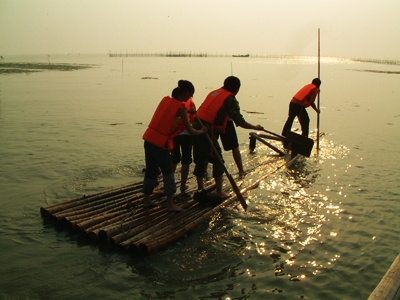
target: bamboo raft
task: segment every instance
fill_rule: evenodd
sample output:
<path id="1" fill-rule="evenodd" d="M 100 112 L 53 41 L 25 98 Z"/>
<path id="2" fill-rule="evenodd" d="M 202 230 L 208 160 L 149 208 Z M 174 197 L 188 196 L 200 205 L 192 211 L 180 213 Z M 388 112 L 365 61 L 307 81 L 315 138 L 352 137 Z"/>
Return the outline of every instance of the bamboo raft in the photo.
<path id="1" fill-rule="evenodd" d="M 245 185 L 243 180 L 239 181 L 240 194 L 231 193 L 229 198 L 222 201 L 208 201 L 203 198 L 199 200 L 195 196 L 195 188 L 189 189 L 182 193 L 175 195 L 174 202 L 185 210 L 178 212 L 166 211 L 166 197 L 161 193 L 154 193 L 150 198 L 159 206 L 152 208 L 145 208 L 142 203 L 144 195 L 142 191 L 143 181 L 137 182 L 120 187 L 89 195 L 84 195 L 78 198 L 40 208 L 42 217 L 60 227 L 64 230 L 81 233 L 89 240 L 98 243 L 107 245 L 111 248 L 124 251 L 132 255 L 146 255 L 166 247 L 186 235 L 192 230 L 216 214 L 236 202 L 239 203 L 238 196 L 243 195 L 248 191 L 257 188 L 260 182 L 268 176 L 290 163 L 293 159 L 282 164 L 269 173 L 254 181 L 244 188 L 240 185 Z M 216 188 L 213 180 L 205 183 L 205 189 L 209 194 Z M 230 192 L 230 187 L 225 187 L 225 192 Z M 259 171 L 266 167 L 258 167 Z"/>
<path id="2" fill-rule="evenodd" d="M 221 203 L 202 202 L 194 199 L 194 191 L 182 193 L 175 196 L 175 202 L 185 210 L 180 212 L 167 211 L 165 205 L 165 196 L 160 193 L 152 194 L 152 201 L 160 205 L 153 208 L 144 208 L 142 202 L 144 195 L 141 191 L 144 181 L 139 181 L 119 188 L 111 189 L 98 193 L 80 197 L 57 204 L 41 207 L 41 215 L 46 219 L 66 230 L 84 234 L 90 241 L 103 243 L 119 250 L 124 250 L 133 255 L 146 255 L 163 248 L 174 242 L 211 217 L 237 200 L 237 195 L 232 195 Z M 242 194 L 258 186 L 258 182 L 241 190 Z M 209 192 L 215 188 L 215 184 L 209 182 L 204 188 Z"/>

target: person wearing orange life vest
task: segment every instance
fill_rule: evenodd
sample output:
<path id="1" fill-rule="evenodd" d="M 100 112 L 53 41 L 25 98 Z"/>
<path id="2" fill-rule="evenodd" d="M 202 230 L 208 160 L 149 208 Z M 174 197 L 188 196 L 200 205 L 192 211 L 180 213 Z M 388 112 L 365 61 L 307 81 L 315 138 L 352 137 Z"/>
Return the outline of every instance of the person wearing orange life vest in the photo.
<path id="1" fill-rule="evenodd" d="M 308 137 L 309 131 L 309 126 L 310 120 L 306 108 L 311 106 L 319 115 L 320 111 L 315 105 L 315 99 L 318 94 L 321 83 L 320 78 L 313 78 L 312 83 L 305 86 L 296 93 L 292 99 L 289 105 L 289 109 L 288 118 L 283 128 L 282 132 L 282 136 L 286 136 L 286 132 L 290 131 L 294 120 L 297 117 L 300 123 L 302 131 L 302 135 Z"/>
<path id="2" fill-rule="evenodd" d="M 240 108 L 239 103 L 235 97 L 239 91 L 241 83 L 238 77 L 230 76 L 225 79 L 223 87 L 213 91 L 207 96 L 205 100 L 199 108 L 197 112 L 202 124 L 208 129 L 208 133 L 215 146 L 222 159 L 222 153 L 221 148 L 218 142 L 221 133 L 225 131 L 229 117 L 235 124 L 235 125 L 246 129 L 261 130 L 265 129 L 260 125 L 255 125 L 248 123 L 240 112 Z M 193 173 L 196 177 L 199 191 L 203 190 L 203 181 L 208 163 L 213 163 L 213 175 L 216 185 L 216 192 L 221 198 L 225 198 L 229 196 L 222 189 L 224 167 L 213 150 L 208 139 L 205 135 L 192 136 L 193 142 L 193 152 L 195 168 Z M 193 128 L 201 128 L 200 122 L 196 119 L 193 123 Z"/>
<path id="3" fill-rule="evenodd" d="M 208 130 L 204 127 L 198 130 L 193 129 L 189 122 L 187 114 L 183 103 L 193 96 L 194 92 L 194 87 L 191 82 L 184 80 L 180 80 L 177 87 L 173 92 L 174 98 L 168 96 L 163 98 L 158 106 L 148 127 L 143 136 L 144 142 L 146 169 L 143 186 L 144 199 L 143 203 L 144 207 L 151 207 L 157 205 L 150 199 L 154 189 L 160 169 L 163 175 L 164 193 L 167 197 L 167 210 L 172 211 L 181 211 L 182 209 L 173 203 L 173 197 L 176 191 L 175 181 L 170 151 L 173 149 L 173 138 L 183 130 L 179 123 L 183 122 L 190 135 L 200 135 Z"/>
<path id="4" fill-rule="evenodd" d="M 191 162 L 192 164 L 192 140 L 190 135 L 188 131 L 182 123 L 181 123 L 183 131 L 178 135 L 174 139 L 174 147 L 172 151 L 172 155 L 173 171 L 175 172 L 178 164 L 181 162 L 181 180 L 180 187 L 181 193 L 190 187 L 186 183 L 188 178 L 190 167 Z M 194 112 L 196 111 L 196 107 L 191 97 L 186 101 L 184 105 L 185 109 L 188 113 L 188 118 L 191 125 L 195 117 Z M 172 97 L 175 98 L 173 94 Z"/>

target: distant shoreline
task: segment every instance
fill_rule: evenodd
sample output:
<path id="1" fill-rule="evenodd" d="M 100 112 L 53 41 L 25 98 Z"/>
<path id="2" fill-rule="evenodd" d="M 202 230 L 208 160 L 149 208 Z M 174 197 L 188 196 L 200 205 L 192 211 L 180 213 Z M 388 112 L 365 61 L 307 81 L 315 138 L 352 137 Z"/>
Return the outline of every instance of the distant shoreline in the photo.
<path id="1" fill-rule="evenodd" d="M 0 74 L 13 74 L 24 73 L 41 72 L 45 70 L 69 71 L 91 68 L 95 65 L 83 64 L 79 64 L 45 63 L 28 63 L 14 62 L 10 63 L 6 62 L 0 62 Z"/>
<path id="2" fill-rule="evenodd" d="M 109 57 L 223 57 L 246 58 L 281 58 L 292 59 L 296 58 L 311 59 L 317 59 L 316 56 L 289 55 L 263 54 L 231 54 L 225 53 L 217 54 L 212 54 L 204 52 L 193 52 L 189 51 L 185 52 L 174 51 L 164 52 L 111 52 L 108 53 Z M 347 60 L 356 62 L 373 63 L 391 65 L 400 65 L 400 60 L 390 59 L 373 59 L 351 58 L 337 58 L 340 59 Z"/>

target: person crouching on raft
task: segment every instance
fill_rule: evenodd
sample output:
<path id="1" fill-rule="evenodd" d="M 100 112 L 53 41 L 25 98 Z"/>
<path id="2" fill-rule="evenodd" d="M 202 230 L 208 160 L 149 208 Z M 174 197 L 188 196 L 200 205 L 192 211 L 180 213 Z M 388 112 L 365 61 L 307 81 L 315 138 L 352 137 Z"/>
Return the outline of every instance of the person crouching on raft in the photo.
<path id="1" fill-rule="evenodd" d="M 191 82 L 184 80 L 180 80 L 177 87 L 172 93 L 177 99 L 167 96 L 162 99 L 156 110 L 148 127 L 143 136 L 144 141 L 145 159 L 146 169 L 143 188 L 144 198 L 143 203 L 144 207 L 153 207 L 158 205 L 151 201 L 151 199 L 160 168 L 163 176 L 164 193 L 167 197 L 167 210 L 172 211 L 180 211 L 183 209 L 173 203 L 173 197 L 177 189 L 176 187 L 170 151 L 173 149 L 173 138 L 183 131 L 179 123 L 183 122 L 190 135 L 199 135 L 207 131 L 206 126 L 197 131 L 191 126 L 187 116 L 187 112 L 184 107 L 184 102 L 193 96 L 195 90 Z"/>

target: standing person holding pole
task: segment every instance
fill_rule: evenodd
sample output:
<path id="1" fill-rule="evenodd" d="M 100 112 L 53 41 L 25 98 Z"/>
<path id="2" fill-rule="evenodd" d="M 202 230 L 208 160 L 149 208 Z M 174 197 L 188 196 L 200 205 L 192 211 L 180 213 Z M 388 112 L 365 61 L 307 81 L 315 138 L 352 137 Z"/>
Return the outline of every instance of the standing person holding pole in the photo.
<path id="1" fill-rule="evenodd" d="M 310 120 L 306 108 L 310 106 L 320 115 L 320 110 L 316 107 L 315 102 L 316 97 L 319 92 L 319 88 L 321 84 L 321 80 L 318 78 L 313 78 L 312 83 L 305 86 L 296 93 L 293 97 L 289 105 L 289 109 L 288 118 L 283 128 L 282 132 L 282 136 L 286 136 L 286 132 L 290 131 L 294 120 L 297 117 L 300 123 L 302 131 L 302 135 L 308 137 L 309 131 L 309 126 Z"/>
<path id="2" fill-rule="evenodd" d="M 193 173 L 196 177 L 199 191 L 203 189 L 203 181 L 208 163 L 213 163 L 213 176 L 215 180 L 217 194 L 223 199 L 229 197 L 222 189 L 223 179 L 223 175 L 226 169 L 222 157 L 222 152 L 218 140 L 221 133 L 225 131 L 227 124 L 229 118 L 233 120 L 237 126 L 247 129 L 260 130 L 265 129 L 260 125 L 254 125 L 247 122 L 240 112 L 240 108 L 239 103 L 235 97 L 239 91 L 240 87 L 240 80 L 236 77 L 230 76 L 225 79 L 223 88 L 211 91 L 197 111 L 198 119 L 194 120 L 193 125 L 195 129 L 200 129 L 203 123 L 208 130 L 209 136 L 203 135 L 193 136 L 193 152 L 195 168 Z"/>

